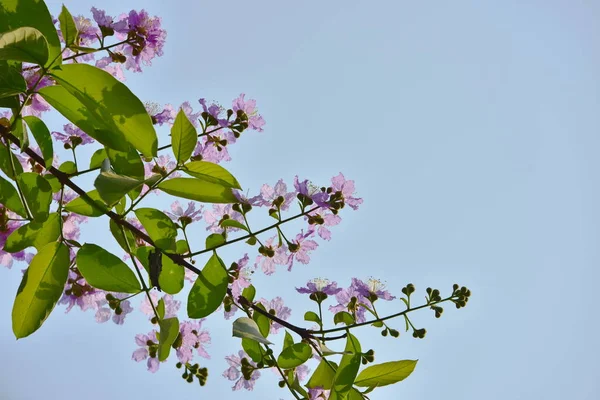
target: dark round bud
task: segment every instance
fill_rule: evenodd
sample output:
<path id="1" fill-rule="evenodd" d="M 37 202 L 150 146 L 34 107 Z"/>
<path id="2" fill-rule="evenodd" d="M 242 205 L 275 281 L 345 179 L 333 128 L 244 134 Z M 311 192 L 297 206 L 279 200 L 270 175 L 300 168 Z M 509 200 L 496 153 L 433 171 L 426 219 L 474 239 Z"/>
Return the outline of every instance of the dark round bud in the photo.
<path id="1" fill-rule="evenodd" d="M 390 335 L 395 338 L 399 337 L 400 335 L 399 331 L 398 331 L 394 329 L 390 329 Z"/>
<path id="2" fill-rule="evenodd" d="M 155 316 L 151 318 L 151 323 L 153 324 L 157 324 L 158 322 L 158 320 L 156 316 Z"/>
<path id="3" fill-rule="evenodd" d="M 176 368 L 180 369 L 182 367 L 182 363 L 180 362 L 179 361 L 176 365 Z"/>
<path id="4" fill-rule="evenodd" d="M 381 335 L 385 337 L 388 335 L 388 332 L 387 328 L 381 331 Z"/>
<path id="5" fill-rule="evenodd" d="M 117 315 L 121 315 L 123 311 L 121 307 L 119 306 L 118 305 L 115 309 L 115 314 Z"/>
<path id="6" fill-rule="evenodd" d="M 279 381 L 278 384 L 278 385 L 280 388 L 284 388 L 285 386 L 285 381 L 281 380 L 283 381 Z"/>

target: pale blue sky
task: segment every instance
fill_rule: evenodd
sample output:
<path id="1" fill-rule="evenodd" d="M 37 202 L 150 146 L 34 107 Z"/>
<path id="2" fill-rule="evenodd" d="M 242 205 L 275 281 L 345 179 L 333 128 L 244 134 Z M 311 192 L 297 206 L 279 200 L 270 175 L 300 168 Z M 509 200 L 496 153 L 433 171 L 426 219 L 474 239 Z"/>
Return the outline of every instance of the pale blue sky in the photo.
<path id="1" fill-rule="evenodd" d="M 596 338 L 599 326 L 594 307 L 600 274 L 598 191 L 600 107 L 599 4 L 592 1 L 413 2 L 401 1 L 206 2 L 106 1 L 99 3 L 81 0 L 65 2 L 73 14 L 88 14 L 92 4 L 114 14 L 141 7 L 161 16 L 169 35 L 164 55 L 141 75 L 128 75 L 130 88 L 142 99 L 175 104 L 204 97 L 226 103 L 243 91 L 256 100 L 267 123 L 265 133 L 248 133 L 231 151 L 233 161 L 225 166 L 252 192 L 282 177 L 289 182 L 296 173 L 323 184 L 340 171 L 353 180 L 365 201 L 359 212 L 346 212 L 330 243 L 322 243 L 310 264 L 271 277 L 257 276 L 254 283 L 265 297 L 285 296 L 292 307 L 292 321 L 299 323 L 310 302 L 292 289 L 313 277 L 325 276 L 347 285 L 351 276 L 383 278 L 393 294 L 412 281 L 420 294 L 429 285 L 448 291 L 454 281 L 468 286 L 474 292 L 470 304 L 463 311 L 448 307 L 439 321 L 428 311 L 413 316 L 429 332 L 425 340 L 414 340 L 408 332 L 397 339 L 382 339 L 377 330 L 365 328 L 358 332 L 364 347 L 375 349 L 378 362 L 412 358 L 421 359 L 413 375 L 403 383 L 374 391 L 372 399 L 596 399 L 600 397 L 599 346 Z M 201 398 L 262 399 L 290 398 L 268 370 L 253 392 L 230 392 L 231 383 L 219 376 L 226 367 L 223 357 L 238 350 L 240 340 L 230 337 L 230 324 L 215 314 L 206 325 L 213 335 L 207 387 L 185 384 L 171 362 L 153 375 L 131 360 L 134 334 L 151 329 L 139 312 L 123 326 L 95 323 L 92 312 L 64 314 L 60 305 L 37 333 L 15 343 L 10 324 L 11 305 L 21 276 L 18 267 L 0 270 L 0 348 L 4 359 L 0 383 L 0 398 L 10 400 L 83 396 L 87 399 Z M 88 224 L 81 240 L 100 242 L 107 239 L 95 234 L 107 221 Z M 242 245 L 225 253 L 229 263 L 246 250 Z M 51 10 L 57 14 L 61 3 L 51 1 Z M 398 302 L 386 310 L 402 309 Z"/>

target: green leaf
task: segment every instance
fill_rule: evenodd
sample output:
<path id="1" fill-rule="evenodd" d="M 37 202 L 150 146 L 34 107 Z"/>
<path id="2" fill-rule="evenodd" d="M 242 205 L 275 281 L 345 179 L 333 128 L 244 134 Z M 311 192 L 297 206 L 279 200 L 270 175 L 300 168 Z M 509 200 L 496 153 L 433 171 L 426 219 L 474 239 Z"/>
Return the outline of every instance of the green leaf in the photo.
<path id="1" fill-rule="evenodd" d="M 170 352 L 171 346 L 176 340 L 179 333 L 179 322 L 176 316 L 172 318 L 164 319 L 159 322 L 160 329 L 158 349 L 158 357 L 159 361 L 163 361 L 167 359 Z"/>
<path id="2" fill-rule="evenodd" d="M 107 149 L 107 154 L 113 169 L 117 174 L 130 177 L 144 182 L 145 176 L 144 165 L 138 152 L 131 146 L 128 152 L 123 152 L 111 149 Z M 142 189 L 142 185 L 128 193 L 129 197 L 133 200 L 138 197 Z"/>
<path id="3" fill-rule="evenodd" d="M 46 244 L 33 258 L 24 274 L 16 296 L 12 311 L 12 328 L 17 339 L 25 337 L 38 330 L 47 318 L 62 295 L 68 274 L 69 266 L 69 250 L 64 244 L 57 242 Z"/>
<path id="4" fill-rule="evenodd" d="M 58 179 L 53 175 L 49 173 L 42 176 L 50 185 L 53 193 L 57 193 L 61 190 L 62 186 L 62 185 Z"/>
<path id="5" fill-rule="evenodd" d="M 196 280 L 189 293 L 187 308 L 189 318 L 203 318 L 213 313 L 220 305 L 225 297 L 228 284 L 228 274 L 223 263 L 217 255 L 213 254 Z"/>
<path id="6" fill-rule="evenodd" d="M 236 220 L 232 219 L 228 219 L 224 220 L 219 224 L 223 227 L 232 227 L 242 229 L 248 232 L 249 232 L 248 228 L 244 225 Z"/>
<path id="7" fill-rule="evenodd" d="M 355 380 L 354 385 L 361 387 L 380 387 L 396 383 L 405 379 L 414 371 L 418 360 L 404 360 L 400 361 L 387 362 L 370 366 L 362 371 Z"/>
<path id="8" fill-rule="evenodd" d="M 265 353 L 258 341 L 248 338 L 242 338 L 242 347 L 247 354 L 248 354 L 253 361 L 259 363 L 263 358 Z M 250 321 L 255 322 L 248 318 L 247 318 Z M 237 336 L 234 332 L 233 336 Z"/>
<path id="9" fill-rule="evenodd" d="M 165 304 L 163 298 L 160 298 L 156 307 L 156 310 L 159 318 L 161 321 L 164 317 L 165 313 Z"/>
<path id="10" fill-rule="evenodd" d="M 97 150 L 93 153 L 93 154 L 91 158 L 89 168 L 91 169 L 100 168 L 104 160 L 108 158 L 107 154 L 106 149 L 102 148 Z"/>
<path id="11" fill-rule="evenodd" d="M 32 172 L 25 172 L 18 176 L 17 181 L 20 186 L 26 201 L 28 207 L 33 217 L 36 222 L 45 222 L 49 215 L 49 209 L 52 199 L 52 189 L 49 183 L 41 176 Z"/>
<path id="12" fill-rule="evenodd" d="M 23 93 L 27 90 L 26 82 L 22 75 L 20 74 L 19 70 L 12 65 L 7 62 L 3 60 L 0 63 L 0 98 L 4 98 L 14 96 L 18 94 Z"/>
<path id="13" fill-rule="evenodd" d="M 179 293 L 183 289 L 185 272 L 183 266 L 177 264 L 163 253 L 162 256 L 162 268 L 159 277 L 159 286 L 165 293 L 173 295 Z"/>
<path id="14" fill-rule="evenodd" d="M 141 152 L 145 157 L 153 157 L 157 155 L 157 136 L 150 117 L 141 101 L 122 83 L 107 72 L 87 64 L 80 63 L 63 65 L 52 70 L 51 74 L 57 81 L 64 88 L 81 103 L 86 107 L 96 120 L 102 120 L 112 134 L 116 133 L 121 136 L 137 150 Z M 116 150 L 127 151 L 129 146 L 114 147 L 110 146 Z M 102 136 L 107 135 L 103 131 Z M 41 89 L 40 93 L 44 96 Z"/>
<path id="15" fill-rule="evenodd" d="M 44 223 L 33 222 L 23 225 L 9 235 L 6 240 L 3 250 L 10 253 L 13 253 L 21 251 L 29 247 L 33 246 L 39 251 L 47 244 L 51 242 L 56 241 L 60 234 L 60 217 L 58 213 L 52 213 Z"/>
<path id="16" fill-rule="evenodd" d="M 19 161 L 16 157 L 11 150 L 7 150 L 7 148 L 4 144 L 0 143 L 0 170 L 5 173 L 7 177 L 16 181 L 16 177 L 23 173 L 23 168 Z M 14 174 L 13 171 L 13 165 L 14 167 Z M 11 158 L 12 160 L 12 166 L 11 163 Z"/>
<path id="17" fill-rule="evenodd" d="M 356 338 L 352 334 L 348 334 L 347 343 L 345 349 L 348 352 L 352 352 L 352 354 L 347 354 L 343 356 L 335 375 L 331 394 L 333 399 L 344 399 L 351 389 L 361 364 L 360 344 Z"/>
<path id="18" fill-rule="evenodd" d="M 261 333 L 265 337 L 269 336 L 271 324 L 271 319 L 267 317 L 261 313 L 255 310 L 253 313 L 253 319 L 257 324 Z M 256 306 L 264 311 L 267 311 L 263 304 L 257 302 Z"/>
<path id="19" fill-rule="evenodd" d="M 206 249 L 211 249 L 224 243 L 225 243 L 225 239 L 222 234 L 216 233 L 214 233 L 209 235 L 206 239 Z"/>
<path id="20" fill-rule="evenodd" d="M 94 185 L 98 191 L 100 198 L 105 201 L 105 203 L 111 207 L 118 203 L 127 193 L 143 185 L 143 181 L 138 180 L 110 172 L 101 172 L 94 182 Z"/>
<path id="21" fill-rule="evenodd" d="M 4 33 L 0 35 L 0 60 L 13 60 L 32 63 L 44 66 L 48 60 L 48 44 L 46 39 L 40 31 L 31 27 L 21 27 L 12 31 Z"/>
<path id="22" fill-rule="evenodd" d="M 248 300 L 250 302 L 252 302 L 253 301 L 255 297 L 256 291 L 255 287 L 252 285 L 249 286 L 243 289 L 242 294 L 242 296 Z"/>
<path id="23" fill-rule="evenodd" d="M 284 369 L 294 368 L 306 362 L 312 355 L 312 351 L 310 346 L 306 343 L 301 342 L 293 345 L 284 349 L 278 357 L 277 361 L 279 366 Z"/>
<path id="24" fill-rule="evenodd" d="M 113 236 L 122 249 L 128 253 L 130 248 L 132 252 L 136 252 L 136 242 L 134 236 L 129 229 L 125 229 L 121 230 L 121 227 L 115 221 L 111 219 L 109 223 L 109 228 Z M 147 262 L 148 253 L 144 255 L 146 256 L 145 261 Z M 129 244 L 128 248 L 125 238 Z"/>
<path id="25" fill-rule="evenodd" d="M 365 396 L 359 391 L 355 388 L 352 388 L 348 393 L 346 400 L 364 400 L 365 398 Z"/>
<path id="26" fill-rule="evenodd" d="M 242 189 L 239 183 L 231 173 L 221 166 L 214 163 L 203 161 L 191 161 L 193 162 L 186 163 L 182 171 L 192 176 L 202 180 L 219 184 L 228 187 L 238 189 Z"/>
<path id="27" fill-rule="evenodd" d="M 176 226 L 169 217 L 159 210 L 151 208 L 142 208 L 135 210 L 135 214 L 145 229 L 148 235 L 153 240 L 157 247 L 163 250 L 170 250 L 175 251 L 176 248 L 175 244 L 177 235 L 177 230 Z"/>
<path id="28" fill-rule="evenodd" d="M 283 349 L 284 349 L 293 345 L 294 343 L 293 338 L 289 332 L 287 331 L 285 331 L 284 341 L 283 345 Z"/>
<path id="29" fill-rule="evenodd" d="M 13 127 L 12 134 L 19 139 L 20 143 L 20 148 L 22 152 L 29 145 L 29 138 L 27 130 L 25 124 L 24 126 L 23 120 L 21 116 L 17 114 L 18 109 L 12 109 L 13 117 L 11 120 L 11 124 Z M 18 116 L 15 119 L 14 116 L 16 115 Z"/>
<path id="30" fill-rule="evenodd" d="M 14 30 L 20 27 L 32 27 L 38 30 L 43 34 L 47 41 L 48 53 L 46 67 L 49 67 L 52 62 L 56 59 L 59 64 L 61 61 L 61 45 L 51 16 L 43 0 L 2 0 L 0 3 L 0 32 L 5 32 Z"/>
<path id="31" fill-rule="evenodd" d="M 231 188 L 215 183 L 202 181 L 202 180 L 190 178 L 173 178 L 163 181 L 158 185 L 158 189 L 174 196 L 206 203 L 235 203 L 239 201 L 233 194 Z"/>
<path id="32" fill-rule="evenodd" d="M 23 218 L 27 218 L 27 215 L 17 191 L 11 183 L 0 176 L 0 203 L 10 210 L 14 212 Z M 0 147 L 0 153 L 2 150 Z"/>
<path id="33" fill-rule="evenodd" d="M 176 159 L 179 164 L 183 163 L 191 157 L 198 140 L 196 130 L 182 109 L 178 113 L 171 129 L 171 139 L 172 149 Z"/>
<path id="34" fill-rule="evenodd" d="M 42 120 L 34 116 L 24 116 L 23 119 L 29 127 L 42 153 L 47 169 L 52 166 L 53 158 L 53 144 L 51 135 L 49 130 L 45 124 Z"/>
<path id="35" fill-rule="evenodd" d="M 67 203 L 64 207 L 65 210 L 81 215 L 91 217 L 98 217 L 104 215 L 108 210 L 104 202 L 100 197 L 100 195 L 96 189 L 92 191 L 86 193 L 93 201 L 90 201 L 82 197 L 78 197 Z M 91 205 L 95 204 L 96 206 Z"/>
<path id="36" fill-rule="evenodd" d="M 241 317 L 234 321 L 233 326 L 233 336 L 236 337 L 254 340 L 259 343 L 266 344 L 268 345 L 273 343 L 264 338 L 259 329 L 255 321 L 247 317 Z"/>
<path id="37" fill-rule="evenodd" d="M 60 165 L 58 169 L 66 174 L 71 175 L 76 173 L 77 172 L 77 168 L 76 164 L 72 161 L 65 161 Z"/>
<path id="38" fill-rule="evenodd" d="M 176 243 L 176 253 L 181 255 L 189 253 L 189 247 L 187 242 L 185 241 L 187 240 L 178 240 Z"/>
<path id="39" fill-rule="evenodd" d="M 325 390 L 331 390 L 336 371 L 339 366 L 335 363 L 329 360 L 329 365 L 323 358 L 309 380 L 306 385 L 309 388 L 321 387 Z"/>
<path id="40" fill-rule="evenodd" d="M 336 324 L 343 323 L 347 325 L 351 325 L 355 323 L 354 317 L 349 313 L 345 311 L 340 311 L 334 315 L 334 324 Z"/>
<path id="41" fill-rule="evenodd" d="M 316 313 L 311 311 L 307 311 L 304 315 L 304 320 L 309 321 L 315 322 L 319 324 L 321 324 L 321 321 L 319 317 Z"/>
<path id="42" fill-rule="evenodd" d="M 79 250 L 77 254 L 77 266 L 82 275 L 90 285 L 96 288 L 108 291 L 126 293 L 136 293 L 142 290 L 141 286 L 134 273 L 120 258 L 108 252 L 101 247 L 97 245 L 86 243 Z"/>
<path id="43" fill-rule="evenodd" d="M 61 12 L 58 18 L 60 23 L 60 27 L 66 47 L 70 47 L 71 45 L 75 44 L 77 39 L 78 31 L 73 18 L 71 14 L 63 4 Z"/>
<path id="44" fill-rule="evenodd" d="M 152 247 L 148 246 L 141 246 L 134 250 L 136 257 L 140 262 L 143 266 L 147 273 L 148 271 L 149 273 L 149 256 L 151 251 L 155 251 L 156 250 Z"/>

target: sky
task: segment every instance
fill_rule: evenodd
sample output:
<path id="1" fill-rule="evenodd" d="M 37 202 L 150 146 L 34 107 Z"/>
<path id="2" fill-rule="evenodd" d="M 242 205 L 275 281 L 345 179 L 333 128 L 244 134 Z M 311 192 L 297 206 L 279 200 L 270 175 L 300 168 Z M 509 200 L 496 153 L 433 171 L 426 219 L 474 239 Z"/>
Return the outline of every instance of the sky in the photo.
<path id="1" fill-rule="evenodd" d="M 242 91 L 255 100 L 267 123 L 264 133 L 249 132 L 231 149 L 232 161 L 225 165 L 251 193 L 282 178 L 290 183 L 296 174 L 323 185 L 340 172 L 354 181 L 364 203 L 358 211 L 344 210 L 342 224 L 334 228 L 332 242 L 320 243 L 309 264 L 268 277 L 257 273 L 253 280 L 261 297 L 283 296 L 293 312 L 290 321 L 300 324 L 311 303 L 293 289 L 314 277 L 327 277 L 347 287 L 351 277 L 380 277 L 394 295 L 411 281 L 421 296 L 428 285 L 447 293 L 455 282 L 470 288 L 473 294 L 466 309 L 447 308 L 439 321 L 427 310 L 414 314 L 414 323 L 428 330 L 426 338 L 419 341 L 403 331 L 399 339 L 383 338 L 374 327 L 356 331 L 365 348 L 374 348 L 377 362 L 418 358 L 416 371 L 404 382 L 374 391 L 371 399 L 596 399 L 600 397 L 598 319 L 593 316 L 600 258 L 599 167 L 600 93 L 599 4 L 592 1 L 413 2 L 401 1 L 206 2 L 118 1 L 93 2 L 81 0 L 64 2 L 73 14 L 91 15 L 90 6 L 103 8 L 113 15 L 141 8 L 160 16 L 169 35 L 163 56 L 142 74 L 128 75 L 127 84 L 142 100 L 176 104 L 205 97 L 226 105 Z M 219 376 L 227 367 L 223 357 L 239 350 L 239 339 L 231 337 L 231 323 L 217 313 L 204 323 L 213 336 L 210 347 L 209 380 L 205 388 L 183 382 L 171 359 L 156 375 L 131 359 L 135 334 L 151 330 L 144 316 L 135 312 L 123 326 L 95 323 L 93 312 L 65 311 L 59 305 L 39 331 L 16 342 L 11 329 L 12 304 L 24 265 L 0 270 L 0 347 L 4 365 L 0 379 L 0 399 L 14 400 L 84 396 L 89 400 L 110 398 L 168 398 L 287 399 L 292 397 L 276 385 L 276 375 L 266 370 L 252 392 L 231 392 L 232 383 Z M 99 231 L 108 222 L 97 220 L 84 227 L 81 240 L 117 247 Z M 254 249 L 240 245 L 224 253 L 229 262 Z M 399 300 L 380 306 L 390 313 L 403 309 Z M 49 1 L 49 9 L 57 15 L 62 2 Z M 63 122 L 56 116 L 48 120 L 57 130 Z"/>

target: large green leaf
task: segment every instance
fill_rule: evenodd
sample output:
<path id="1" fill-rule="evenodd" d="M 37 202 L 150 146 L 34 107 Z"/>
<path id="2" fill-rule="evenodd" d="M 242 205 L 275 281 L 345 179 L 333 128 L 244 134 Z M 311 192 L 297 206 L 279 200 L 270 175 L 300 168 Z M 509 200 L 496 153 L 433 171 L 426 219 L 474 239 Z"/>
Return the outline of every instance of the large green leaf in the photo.
<path id="1" fill-rule="evenodd" d="M 176 340 L 179 333 L 179 322 L 176 316 L 172 318 L 164 319 L 159 322 L 160 330 L 159 336 L 158 353 L 158 357 L 159 361 L 163 361 L 167 359 L 170 352 L 171 346 Z"/>
<path id="2" fill-rule="evenodd" d="M 4 33 L 0 35 L 0 60 L 12 60 L 32 63 L 44 66 L 48 60 L 48 44 L 43 34 L 37 29 L 30 27 L 21 27 L 12 31 Z"/>
<path id="3" fill-rule="evenodd" d="M 312 355 L 312 351 L 310 346 L 306 343 L 300 342 L 302 343 L 297 343 L 284 349 L 278 357 L 277 361 L 279 366 L 284 369 L 294 368 L 306 362 Z"/>
<path id="4" fill-rule="evenodd" d="M 144 165 L 138 152 L 131 146 L 128 152 L 123 152 L 106 148 L 106 153 L 113 169 L 117 174 L 137 179 L 143 181 L 145 177 Z M 142 186 L 140 186 L 128 193 L 128 194 L 132 200 L 138 197 L 142 190 Z"/>
<path id="5" fill-rule="evenodd" d="M 18 94 L 23 93 L 27 90 L 26 81 L 20 73 L 18 69 L 14 66 L 3 60 L 0 60 L 0 98 L 4 98 L 13 96 Z"/>
<path id="6" fill-rule="evenodd" d="M 38 174 L 31 172 L 25 172 L 18 176 L 17 181 L 19 183 L 28 207 L 33 217 L 36 222 L 45 222 L 49 215 L 49 208 L 52 201 L 52 189 L 48 181 Z"/>
<path id="7" fill-rule="evenodd" d="M 53 144 L 51 135 L 49 130 L 43 121 L 37 117 L 33 116 L 24 116 L 23 119 L 29 127 L 42 153 L 47 169 L 52 166 L 53 158 Z"/>
<path id="8" fill-rule="evenodd" d="M 128 88 L 109 73 L 105 71 L 87 64 L 68 64 L 52 69 L 51 74 L 57 81 L 62 86 L 81 103 L 97 118 L 104 121 L 110 132 L 120 133 L 125 139 L 129 143 L 146 157 L 153 157 L 157 155 L 157 136 L 150 117 L 141 101 Z M 116 150 L 127 151 L 127 147 L 116 148 Z"/>
<path id="9" fill-rule="evenodd" d="M 233 195 L 231 188 L 216 183 L 203 181 L 198 179 L 188 178 L 173 178 L 163 181 L 158 185 L 158 189 L 175 196 L 206 203 L 235 203 L 240 201 Z"/>
<path id="10" fill-rule="evenodd" d="M 29 247 L 34 246 L 37 250 L 41 250 L 45 245 L 56 240 L 60 234 L 60 215 L 57 213 L 52 213 L 44 223 L 33 222 L 23 225 L 13 232 L 7 237 L 3 250 L 10 253 L 13 253 L 21 251 Z"/>
<path id="11" fill-rule="evenodd" d="M 112 218 L 109 223 L 109 228 L 113 236 L 117 241 L 121 248 L 126 252 L 130 251 L 135 252 L 136 247 L 136 243 L 134 235 L 132 234 L 130 230 L 125 228 L 123 230 Z M 147 254 L 146 256 L 146 262 L 147 260 Z"/>
<path id="12" fill-rule="evenodd" d="M 264 338 L 259 329 L 255 321 L 247 317 L 240 317 L 234 321 L 233 326 L 233 331 L 232 336 L 250 340 L 260 343 L 265 344 L 271 344 L 273 343 Z"/>
<path id="13" fill-rule="evenodd" d="M 387 362 L 384 363 L 373 365 L 365 369 L 359 374 L 354 383 L 356 386 L 365 387 L 380 387 L 396 383 L 405 379 L 414 371 L 418 360 L 403 360 L 399 361 Z"/>
<path id="14" fill-rule="evenodd" d="M 16 180 L 16 177 L 23 173 L 23 168 L 19 161 L 16 157 L 11 150 L 7 149 L 7 148 L 4 144 L 0 143 L 0 170 L 6 174 L 10 179 Z M 11 158 L 12 160 L 12 166 L 11 163 Z"/>
<path id="15" fill-rule="evenodd" d="M 22 217 L 26 219 L 27 215 L 17 191 L 11 183 L 0 176 L 0 203 L 10 210 L 16 213 Z M 0 148 L 0 152 L 3 150 Z"/>
<path id="16" fill-rule="evenodd" d="M 344 399 L 351 389 L 361 364 L 360 344 L 354 335 L 348 334 L 347 342 L 345 350 L 350 353 L 343 356 L 335 375 L 331 393 L 330 395 L 330 399 Z"/>
<path id="17" fill-rule="evenodd" d="M 210 182 L 217 183 L 224 186 L 239 189 L 241 189 L 240 184 L 232 174 L 220 165 L 214 163 L 203 161 L 193 161 L 185 164 L 182 170 L 188 174 L 199 179 Z"/>
<path id="18" fill-rule="evenodd" d="M 69 250 L 64 244 L 57 242 L 46 244 L 33 258 L 24 274 L 15 299 L 12 312 L 12 326 L 14 334 L 18 338 L 26 337 L 41 327 L 62 295 L 68 274 L 69 266 Z"/>
<path id="19" fill-rule="evenodd" d="M 189 159 L 198 141 L 196 130 L 182 109 L 178 113 L 171 129 L 171 140 L 173 152 L 178 163 L 183 163 Z"/>
<path id="20" fill-rule="evenodd" d="M 110 172 L 101 172 L 96 179 L 94 183 L 100 197 L 106 204 L 112 207 L 116 204 L 129 192 L 143 185 L 143 181 L 138 180 Z"/>
<path id="21" fill-rule="evenodd" d="M 58 64 L 62 61 L 60 56 L 61 50 L 61 44 L 58 37 L 57 31 L 47 7 L 43 0 L 2 0 L 0 3 L 0 32 L 5 32 L 14 30 L 20 27 L 32 27 L 38 30 L 43 34 L 47 41 L 48 52 L 46 68 L 56 59 Z"/>
<path id="22" fill-rule="evenodd" d="M 179 293 L 183 289 L 185 273 L 183 266 L 177 264 L 163 253 L 162 256 L 162 268 L 158 279 L 161 290 L 168 294 L 173 295 Z"/>
<path id="23" fill-rule="evenodd" d="M 157 247 L 163 250 L 176 250 L 176 244 L 177 230 L 176 226 L 169 217 L 159 210 L 151 208 L 140 208 L 135 211 L 136 216 L 146 231 Z"/>
<path id="24" fill-rule="evenodd" d="M 141 286 L 134 273 L 120 258 L 108 252 L 98 245 L 85 243 L 79 250 L 77 254 L 77 266 L 82 275 L 90 285 L 96 288 L 108 291 L 127 293 L 136 293 L 142 290 Z"/>
<path id="25" fill-rule="evenodd" d="M 202 274 L 198 276 L 194 284 L 189 293 L 187 307 L 187 313 L 190 318 L 203 318 L 213 313 L 221 304 L 226 294 L 228 283 L 228 274 L 224 265 L 220 258 L 215 254 L 213 254 L 203 269 Z"/>
<path id="26" fill-rule="evenodd" d="M 248 338 L 242 338 L 242 347 L 244 350 L 250 357 L 253 361 L 259 363 L 263 358 L 265 353 L 258 341 Z M 235 326 L 234 328 L 234 335 L 232 336 L 237 336 L 235 332 Z M 254 322 L 250 318 L 245 318 L 248 320 Z"/>
<path id="27" fill-rule="evenodd" d="M 309 388 L 321 387 L 325 390 L 331 390 L 333 382 L 338 365 L 331 361 L 326 361 L 322 359 L 306 385 Z"/>
<path id="28" fill-rule="evenodd" d="M 60 27 L 66 47 L 70 47 L 71 45 L 76 44 L 77 34 L 78 36 L 78 31 L 73 18 L 71 14 L 63 4 L 61 12 L 58 18 L 60 23 Z"/>
<path id="29" fill-rule="evenodd" d="M 101 198 L 97 190 L 91 191 L 86 194 L 94 201 L 90 201 L 87 199 L 82 197 L 78 197 L 67 203 L 64 207 L 65 210 L 81 215 L 91 217 L 96 217 L 104 215 L 108 210 L 104 202 Z M 95 206 L 91 204 L 94 202 Z"/>

